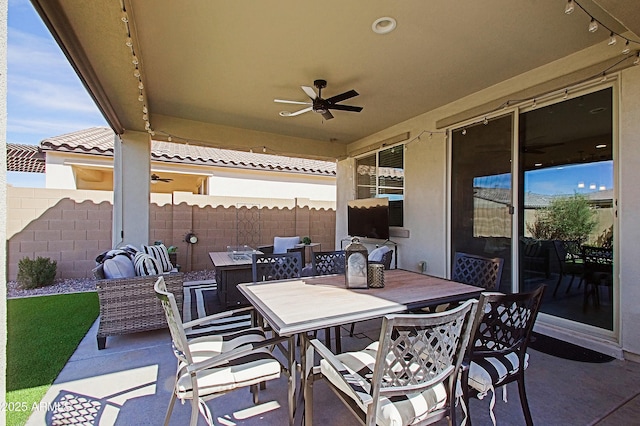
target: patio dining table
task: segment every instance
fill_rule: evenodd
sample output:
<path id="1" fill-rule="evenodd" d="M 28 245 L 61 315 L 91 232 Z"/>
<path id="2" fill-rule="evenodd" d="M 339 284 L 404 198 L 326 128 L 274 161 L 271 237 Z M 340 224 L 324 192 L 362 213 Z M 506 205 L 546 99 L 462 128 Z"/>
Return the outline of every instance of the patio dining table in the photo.
<path id="1" fill-rule="evenodd" d="M 346 288 L 344 275 L 329 275 L 298 279 L 273 281 L 237 285 L 240 291 L 275 332 L 282 337 L 292 337 L 289 341 L 289 381 L 288 386 L 289 424 L 312 424 L 312 401 L 303 394 L 304 382 L 313 369 L 313 359 L 307 333 L 317 330 L 364 320 L 379 318 L 385 315 L 478 297 L 483 288 L 468 285 L 440 278 L 399 269 L 385 271 L 383 288 L 353 289 Z M 297 369 L 293 342 L 296 335 L 300 336 L 301 347 L 300 352 L 301 379 L 300 388 L 295 376 Z"/>

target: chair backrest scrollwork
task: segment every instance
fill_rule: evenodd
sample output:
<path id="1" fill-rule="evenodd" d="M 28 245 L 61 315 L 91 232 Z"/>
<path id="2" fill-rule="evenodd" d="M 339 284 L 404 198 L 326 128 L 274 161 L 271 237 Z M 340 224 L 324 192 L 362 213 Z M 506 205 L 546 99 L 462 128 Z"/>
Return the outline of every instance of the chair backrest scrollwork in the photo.
<path id="1" fill-rule="evenodd" d="M 300 252 L 289 252 L 280 254 L 253 254 L 252 261 L 252 266 L 253 282 L 268 281 L 285 279 L 300 278 L 303 266 L 302 256 Z"/>

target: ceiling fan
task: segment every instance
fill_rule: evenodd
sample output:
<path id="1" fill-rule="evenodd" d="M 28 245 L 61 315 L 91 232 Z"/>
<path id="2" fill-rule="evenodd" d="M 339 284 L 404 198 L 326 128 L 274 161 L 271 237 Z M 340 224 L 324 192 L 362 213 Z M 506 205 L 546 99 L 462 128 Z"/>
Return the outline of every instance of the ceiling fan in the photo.
<path id="1" fill-rule="evenodd" d="M 274 102 L 301 105 L 309 105 L 307 107 L 295 112 L 282 111 L 279 115 L 290 117 L 299 115 L 311 111 L 321 114 L 327 120 L 334 118 L 330 110 L 338 110 L 356 112 L 360 112 L 363 108 L 358 106 L 342 105 L 338 103 L 359 95 L 354 89 L 350 90 L 341 94 L 325 99 L 322 98 L 322 89 L 327 86 L 327 81 L 319 79 L 314 81 L 314 85 L 318 90 L 317 95 L 313 88 L 306 86 L 301 86 L 302 90 L 308 95 L 312 102 L 305 102 L 274 99 Z"/>
<path id="2" fill-rule="evenodd" d="M 172 178 L 162 178 L 159 176 L 155 174 L 152 174 L 151 177 L 151 181 L 152 183 L 161 182 L 169 182 L 173 180 Z"/>

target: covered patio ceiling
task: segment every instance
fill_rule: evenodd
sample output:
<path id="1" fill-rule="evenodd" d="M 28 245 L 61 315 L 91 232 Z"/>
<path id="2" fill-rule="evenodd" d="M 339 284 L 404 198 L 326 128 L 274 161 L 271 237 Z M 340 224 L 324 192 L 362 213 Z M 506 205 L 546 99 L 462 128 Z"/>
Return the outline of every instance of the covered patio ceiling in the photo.
<path id="1" fill-rule="evenodd" d="M 572 15 L 564 14 L 565 0 L 484 1 L 462 0 L 453 3 L 447 0 L 389 2 L 380 0 L 327 0 L 320 2 L 246 0 L 242 1 L 202 0 L 188 2 L 119 0 L 92 1 L 31 0 L 115 131 L 153 131 L 155 140 L 169 140 L 239 150 L 261 150 L 271 153 L 322 159 L 344 158 L 349 152 L 348 144 L 525 72 L 600 43 L 606 45 L 611 31 L 634 39 L 640 32 L 640 11 L 635 0 L 578 0 L 587 12 L 578 7 Z M 312 86 L 315 79 L 328 80 L 323 99 L 355 88 L 359 95 L 342 103 L 364 107 L 362 112 L 333 111 L 334 118 L 326 121 L 320 113 L 310 112 L 288 118 L 278 114 L 283 110 L 294 112 L 306 105 L 274 103 L 274 99 L 310 101 L 300 86 Z M 390 16 L 398 22 L 395 31 L 382 35 L 371 30 L 374 20 Z M 619 58 L 625 40 L 621 38 L 605 60 Z M 594 34 L 586 31 L 592 15 L 602 25 Z"/>

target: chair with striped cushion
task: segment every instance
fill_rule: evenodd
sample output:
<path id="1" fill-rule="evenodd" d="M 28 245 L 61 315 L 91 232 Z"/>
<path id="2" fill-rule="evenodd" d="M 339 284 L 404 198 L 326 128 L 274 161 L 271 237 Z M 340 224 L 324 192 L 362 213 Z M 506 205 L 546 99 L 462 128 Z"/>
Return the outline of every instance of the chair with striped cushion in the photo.
<path id="1" fill-rule="evenodd" d="M 316 339 L 312 340 L 311 344 L 321 357 L 320 365 L 315 367 L 312 376 L 306 381 L 305 398 L 312 397 L 313 376 L 320 374 L 326 379 L 330 387 L 361 421 L 364 425 L 417 425 L 430 424 L 447 417 L 450 425 L 455 423 L 455 385 L 464 351 L 467 346 L 478 301 L 471 300 L 452 310 L 431 314 L 407 314 L 389 315 L 383 318 L 380 339 L 361 351 L 335 355 Z"/>
<path id="2" fill-rule="evenodd" d="M 271 353 L 270 348 L 282 339 L 266 339 L 263 331 L 259 327 L 225 335 L 210 335 L 188 339 L 184 329 L 212 317 L 208 317 L 183 324 L 180 320 L 180 314 L 174 295 L 167 291 L 162 275 L 155 283 L 154 290 L 164 309 L 172 338 L 174 354 L 178 360 L 178 367 L 173 391 L 165 419 L 165 426 L 169 422 L 176 399 L 191 400 L 191 414 L 190 425 L 196 426 L 199 411 L 209 426 L 213 425 L 212 416 L 206 401 L 243 387 L 250 387 L 254 397 L 254 403 L 258 403 L 258 385 L 272 379 L 279 378 L 283 367 Z"/>
<path id="3" fill-rule="evenodd" d="M 464 359 L 461 377 L 461 384 L 465 409 L 469 406 L 468 402 L 470 397 L 484 398 L 491 391 L 490 415 L 494 424 L 496 423 L 493 408 L 495 401 L 495 389 L 517 380 L 522 408 L 527 425 L 533 424 L 525 389 L 524 374 L 528 364 L 527 348 L 540 305 L 545 286 L 542 285 L 534 291 L 529 293 L 503 294 L 499 293 L 483 293 L 480 298 L 472 337 Z"/>

